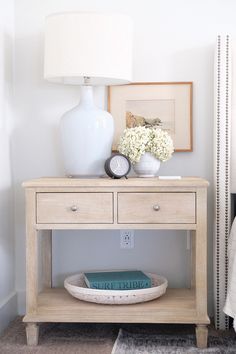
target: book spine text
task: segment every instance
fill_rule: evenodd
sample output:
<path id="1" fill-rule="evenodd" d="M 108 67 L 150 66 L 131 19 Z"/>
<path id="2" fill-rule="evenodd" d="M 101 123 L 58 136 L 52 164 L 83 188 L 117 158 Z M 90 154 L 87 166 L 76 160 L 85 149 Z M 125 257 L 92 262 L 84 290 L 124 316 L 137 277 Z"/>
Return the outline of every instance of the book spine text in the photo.
<path id="1" fill-rule="evenodd" d="M 127 290 L 140 289 L 147 288 L 151 287 L 151 281 L 147 280 L 128 280 L 126 281 L 108 281 L 94 282 L 90 282 L 90 288 L 96 289 L 111 290 Z"/>

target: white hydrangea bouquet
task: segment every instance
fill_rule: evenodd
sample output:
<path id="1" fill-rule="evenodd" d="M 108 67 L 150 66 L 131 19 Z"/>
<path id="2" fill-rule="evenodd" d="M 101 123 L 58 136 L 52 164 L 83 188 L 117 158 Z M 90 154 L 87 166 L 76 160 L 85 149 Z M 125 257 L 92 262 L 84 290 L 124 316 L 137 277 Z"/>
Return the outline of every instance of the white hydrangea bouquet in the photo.
<path id="1" fill-rule="evenodd" d="M 118 151 L 123 154 L 127 156 L 130 160 L 133 165 L 140 161 L 142 155 L 143 155 L 147 152 L 151 153 L 153 156 L 163 162 L 171 158 L 172 154 L 174 151 L 173 141 L 170 135 L 165 131 L 161 129 L 156 127 L 152 127 L 138 126 L 139 127 L 129 128 L 125 129 L 120 139 L 118 147 Z"/>

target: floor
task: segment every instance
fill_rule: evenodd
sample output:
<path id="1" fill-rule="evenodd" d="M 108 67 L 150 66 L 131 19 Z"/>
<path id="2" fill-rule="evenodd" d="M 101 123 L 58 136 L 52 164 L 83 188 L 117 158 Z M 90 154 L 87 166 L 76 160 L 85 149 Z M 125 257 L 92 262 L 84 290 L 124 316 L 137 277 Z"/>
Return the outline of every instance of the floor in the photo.
<path id="1" fill-rule="evenodd" d="M 21 317 L 17 317 L 10 325 L 0 338 L 0 354 L 74 354 L 111 354 L 112 348 L 119 331 L 121 327 L 132 332 L 167 334 L 179 333 L 180 334 L 195 334 L 195 326 L 191 325 L 168 325 L 146 324 L 72 324 L 68 323 L 46 324 L 40 324 L 40 330 L 39 345 L 36 347 L 30 347 L 26 345 L 25 326 Z M 212 326 L 210 330 L 212 334 L 236 336 L 233 331 L 226 332 L 214 330 Z"/>

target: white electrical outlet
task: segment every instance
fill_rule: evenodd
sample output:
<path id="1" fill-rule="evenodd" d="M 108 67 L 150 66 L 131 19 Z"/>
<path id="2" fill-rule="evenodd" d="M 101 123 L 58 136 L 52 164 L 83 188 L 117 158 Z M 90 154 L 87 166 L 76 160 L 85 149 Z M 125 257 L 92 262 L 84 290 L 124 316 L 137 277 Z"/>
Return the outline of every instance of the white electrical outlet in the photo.
<path id="1" fill-rule="evenodd" d="M 134 230 L 120 230 L 120 248 L 125 249 L 130 249 L 134 248 Z"/>

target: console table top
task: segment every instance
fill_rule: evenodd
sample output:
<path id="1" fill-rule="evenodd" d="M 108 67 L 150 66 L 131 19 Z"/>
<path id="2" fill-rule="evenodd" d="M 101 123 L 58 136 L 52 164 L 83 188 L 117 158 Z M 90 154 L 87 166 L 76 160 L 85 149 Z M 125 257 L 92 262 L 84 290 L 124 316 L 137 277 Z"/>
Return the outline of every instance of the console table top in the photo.
<path id="1" fill-rule="evenodd" d="M 127 179 L 112 179 L 107 177 L 95 178 L 80 178 L 58 177 L 41 177 L 43 178 L 34 179 L 27 181 L 23 182 L 23 187 L 27 188 L 38 187 L 206 187 L 210 184 L 208 181 L 202 178 L 198 177 L 183 177 L 180 179 L 159 179 L 158 177 L 150 178 L 141 178 L 131 177 Z"/>

